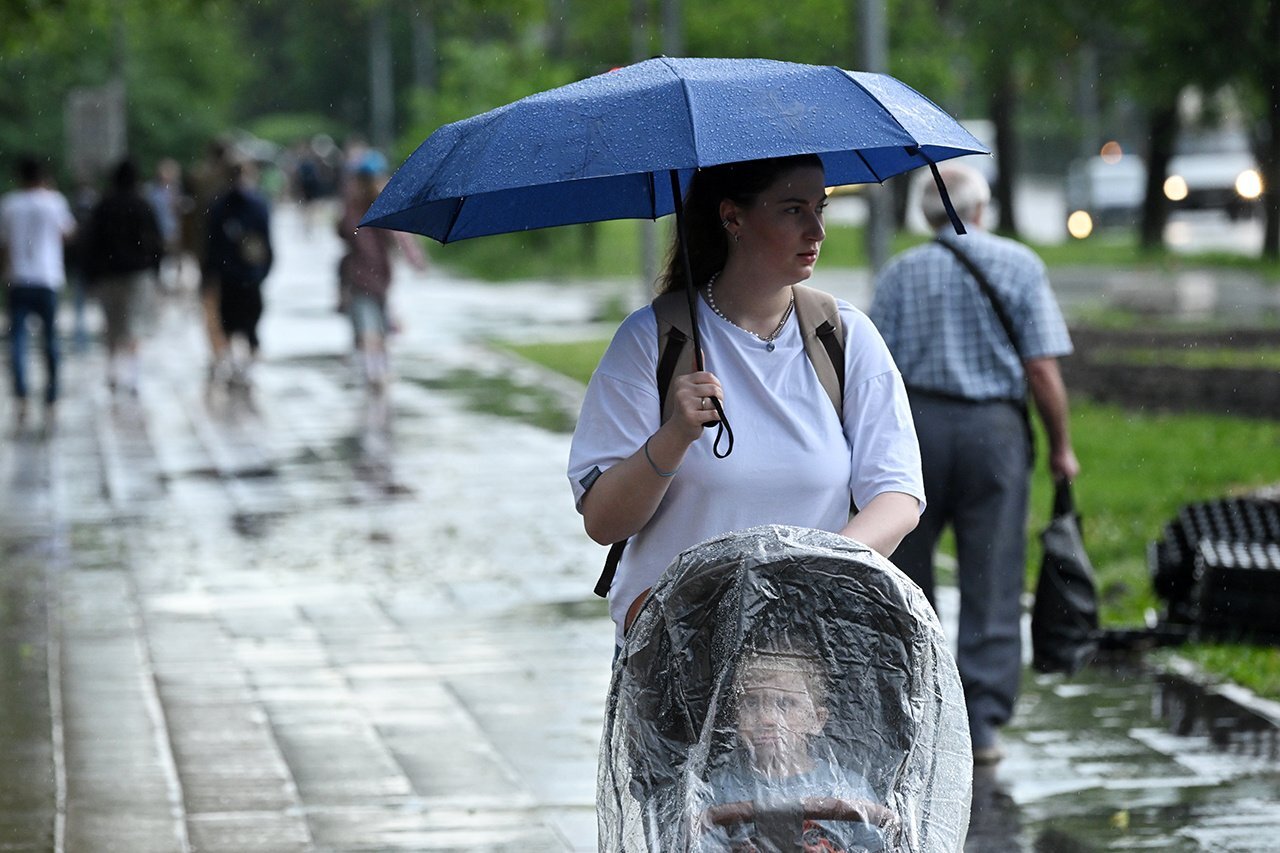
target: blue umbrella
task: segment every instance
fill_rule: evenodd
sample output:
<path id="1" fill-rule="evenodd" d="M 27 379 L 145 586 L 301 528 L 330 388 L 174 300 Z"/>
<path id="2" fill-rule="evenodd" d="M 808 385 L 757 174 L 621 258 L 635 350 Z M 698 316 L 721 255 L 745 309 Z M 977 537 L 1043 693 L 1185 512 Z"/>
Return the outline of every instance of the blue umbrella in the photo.
<path id="1" fill-rule="evenodd" d="M 969 154 L 990 152 L 944 111 L 905 84 L 885 75 L 760 59 L 682 59 L 663 56 L 540 93 L 436 130 L 397 171 L 360 224 L 420 233 L 442 242 L 544 227 L 623 218 L 654 219 L 676 210 L 675 181 L 683 190 L 695 169 L 724 163 L 804 153 L 821 156 L 829 185 L 877 182 L 918 167 Z"/>
<path id="2" fill-rule="evenodd" d="M 877 182 L 921 166 L 930 166 L 955 229 L 963 233 L 935 164 L 952 157 L 989 152 L 948 114 L 914 90 L 890 76 L 762 59 L 690 59 L 659 57 L 543 92 L 435 130 L 395 173 L 360 224 L 420 233 L 444 243 L 479 236 L 613 219 L 654 219 L 675 211 L 683 250 L 682 196 L 695 169 L 726 163 L 798 154 L 819 154 L 829 185 Z M 685 253 L 686 283 L 697 369 L 703 369 L 703 349 L 696 320 L 697 300 Z M 720 457 L 731 453 L 733 439 L 719 401 L 712 398 L 729 443 Z"/>

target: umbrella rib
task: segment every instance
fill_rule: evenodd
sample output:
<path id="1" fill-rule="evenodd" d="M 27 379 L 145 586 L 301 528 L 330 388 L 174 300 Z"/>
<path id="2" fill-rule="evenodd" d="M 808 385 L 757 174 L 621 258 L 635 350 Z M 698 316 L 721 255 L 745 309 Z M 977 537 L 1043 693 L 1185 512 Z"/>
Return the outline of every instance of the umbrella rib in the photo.
<path id="1" fill-rule="evenodd" d="M 446 242 L 451 236 L 454 228 L 459 218 L 462 209 L 469 197 L 467 196 L 460 196 L 452 212 L 446 229 L 444 233 L 445 237 L 441 242 Z"/>
<path id="2" fill-rule="evenodd" d="M 864 155 L 861 150 L 855 149 L 854 152 L 870 173 L 875 179 L 878 184 L 883 184 L 884 178 L 881 178 Z"/>
<path id="3" fill-rule="evenodd" d="M 669 58 L 664 56 L 660 58 L 663 63 L 679 82 L 686 107 L 686 116 L 688 120 L 694 158 L 693 169 L 698 170 L 700 163 L 699 148 L 697 134 L 697 124 L 693 118 L 692 104 L 687 80 L 678 73 L 672 66 Z"/>
<path id="4" fill-rule="evenodd" d="M 830 66 L 840 73 L 843 78 L 858 88 L 867 95 L 869 99 L 881 109 L 882 113 L 901 129 L 915 144 L 919 152 L 919 143 L 898 119 L 896 115 L 883 104 L 880 99 L 853 77 L 848 71 L 834 66 Z M 883 183 L 883 179 L 871 167 L 861 150 L 854 151 L 879 183 Z"/>

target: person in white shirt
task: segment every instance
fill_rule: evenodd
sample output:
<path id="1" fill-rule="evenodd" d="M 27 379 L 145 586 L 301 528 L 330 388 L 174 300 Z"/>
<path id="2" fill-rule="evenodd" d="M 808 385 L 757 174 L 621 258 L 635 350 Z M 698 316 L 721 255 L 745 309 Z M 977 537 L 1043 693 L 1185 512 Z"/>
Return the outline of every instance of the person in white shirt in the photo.
<path id="1" fill-rule="evenodd" d="M 710 537 L 761 524 L 788 524 L 842 533 L 888 556 L 916 523 L 925 502 L 919 452 L 905 389 L 887 348 L 866 316 L 845 302 L 838 302 L 845 337 L 843 411 L 839 418 L 807 355 L 793 307 L 793 286 L 810 278 L 824 237 L 825 175 L 819 157 L 808 155 L 715 166 L 696 172 L 686 200 L 688 247 L 695 282 L 703 299 L 698 318 L 707 369 L 678 376 L 673 385 L 673 414 L 664 422 L 659 410 L 657 317 L 649 305 L 626 318 L 590 380 L 572 443 L 567 473 L 589 537 L 602 544 L 628 540 L 608 595 L 618 643 L 648 591 L 678 553 Z M 713 433 L 702 426 L 718 418 L 710 398 L 720 400 L 736 431 L 733 453 L 716 459 Z M 660 289 L 667 292 L 684 287 L 683 264 L 674 250 Z"/>
<path id="2" fill-rule="evenodd" d="M 16 414 L 19 428 L 24 425 L 27 415 L 28 384 L 26 371 L 27 321 L 32 314 L 41 320 L 47 369 L 45 392 L 45 429 L 51 429 L 58 392 L 59 351 L 56 330 L 57 296 L 65 282 L 64 243 L 75 231 L 75 221 L 64 195 L 49 187 L 43 165 L 34 158 L 23 158 L 18 165 L 19 188 L 0 197 L 0 248 L 4 254 L 4 274 L 7 285 L 10 323 L 10 348 L 13 389 L 17 404 Z"/>

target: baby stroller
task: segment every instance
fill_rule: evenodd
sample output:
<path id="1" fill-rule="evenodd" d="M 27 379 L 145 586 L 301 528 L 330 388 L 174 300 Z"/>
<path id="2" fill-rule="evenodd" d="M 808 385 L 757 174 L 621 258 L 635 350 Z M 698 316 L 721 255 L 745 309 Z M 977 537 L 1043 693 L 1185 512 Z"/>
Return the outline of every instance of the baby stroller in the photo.
<path id="1" fill-rule="evenodd" d="M 801 528 L 765 526 L 713 539 L 686 551 L 668 568 L 637 616 L 615 665 L 607 706 L 598 782 L 599 847 L 603 851 L 721 851 L 729 853 L 904 851 L 957 853 L 963 846 L 970 808 L 972 762 L 962 686 L 935 616 L 920 590 L 884 558 L 842 536 Z"/>

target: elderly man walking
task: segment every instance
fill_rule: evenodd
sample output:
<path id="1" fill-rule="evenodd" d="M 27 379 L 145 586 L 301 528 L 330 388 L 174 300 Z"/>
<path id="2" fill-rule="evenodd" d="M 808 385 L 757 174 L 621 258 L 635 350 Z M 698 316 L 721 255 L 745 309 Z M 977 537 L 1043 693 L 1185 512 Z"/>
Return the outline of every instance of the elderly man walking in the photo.
<path id="1" fill-rule="evenodd" d="M 997 732 L 1012 716 L 1021 676 L 1020 601 L 1024 581 L 1028 495 L 1034 455 L 1027 400 L 1028 389 L 1048 436 L 1048 465 L 1054 478 L 1074 479 L 1079 471 L 1068 426 L 1068 400 L 1056 360 L 1073 351 L 1067 328 L 1050 288 L 1044 264 L 1028 247 L 979 229 L 991 192 L 983 176 L 965 164 L 949 164 L 940 168 L 957 213 L 966 223 L 968 234 L 947 233 L 948 214 L 932 182 L 921 198 L 921 210 L 938 237 L 893 259 L 878 276 L 870 316 L 887 342 L 907 386 L 921 448 L 927 505 L 919 525 L 896 550 L 892 560 L 934 600 L 934 548 L 947 525 L 955 531 L 960 599 L 957 664 L 965 689 L 975 763 L 992 765 L 1003 756 Z"/>

